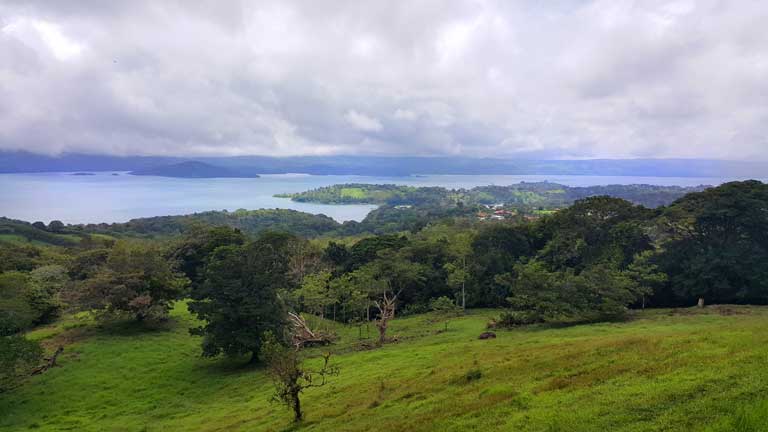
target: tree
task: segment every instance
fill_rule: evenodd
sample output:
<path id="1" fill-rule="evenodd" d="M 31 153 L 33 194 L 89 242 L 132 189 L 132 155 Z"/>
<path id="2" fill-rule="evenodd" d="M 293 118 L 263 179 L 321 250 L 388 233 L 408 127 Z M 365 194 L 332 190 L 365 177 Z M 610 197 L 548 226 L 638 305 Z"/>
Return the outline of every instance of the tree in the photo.
<path id="1" fill-rule="evenodd" d="M 216 227 L 209 227 L 204 225 L 196 224 L 190 226 L 180 241 L 173 246 L 170 253 L 170 258 L 179 262 L 179 268 L 190 280 L 191 285 L 195 286 L 201 283 L 203 269 L 209 257 L 217 247 L 229 245 L 242 245 L 246 239 L 240 230 L 224 226 Z"/>
<path id="2" fill-rule="evenodd" d="M 10 272 L 0 273 L 0 324 L 5 327 L 4 333 L 9 334 L 13 334 L 31 326 L 38 320 L 40 316 L 36 310 L 30 305 L 28 296 L 29 290 L 29 275 L 23 272 L 11 271 Z"/>
<path id="3" fill-rule="evenodd" d="M 334 267 L 335 269 L 343 271 L 347 264 L 350 258 L 350 253 L 347 247 L 343 244 L 331 241 L 323 251 L 323 259 Z"/>
<path id="4" fill-rule="evenodd" d="M 396 304 L 399 293 L 391 294 L 387 291 L 383 291 L 381 299 L 374 300 L 374 305 L 378 308 L 379 314 L 375 323 L 379 333 L 379 338 L 377 342 L 379 346 L 383 345 L 387 340 L 386 335 L 389 321 L 395 317 Z"/>
<path id="5" fill-rule="evenodd" d="M 275 388 L 272 400 L 284 404 L 292 409 L 295 422 L 299 422 L 304 418 L 301 403 L 301 393 L 310 388 L 323 387 L 330 377 L 338 375 L 339 367 L 329 364 L 331 353 L 325 353 L 322 357 L 322 363 L 320 368 L 312 370 L 304 366 L 299 350 L 279 342 L 272 332 L 266 332 L 261 343 L 262 347 L 261 356 L 273 381 Z"/>
<path id="6" fill-rule="evenodd" d="M 42 349 L 37 342 L 28 340 L 20 333 L 33 322 L 34 314 L 31 309 L 23 300 L 23 299 L 17 286 L 11 293 L 11 286 L 0 283 L 0 393 L 10 389 L 17 385 L 21 378 L 29 373 L 42 357 Z M 22 280 L 16 275 L 16 281 Z M 0 277 L 8 275 L 0 273 Z"/>
<path id="7" fill-rule="evenodd" d="M 42 258 L 42 249 L 29 245 L 13 244 L 0 242 L 0 273 L 11 271 L 31 271 L 37 266 L 41 264 Z"/>
<path id="8" fill-rule="evenodd" d="M 530 234 L 524 226 L 513 226 L 505 224 L 492 224 L 479 231 L 472 242 L 473 265 L 471 271 L 475 280 L 473 295 L 470 299 L 471 304 L 480 304 L 488 306 L 502 306 L 508 293 L 508 289 L 496 283 L 495 277 L 510 271 L 520 258 L 530 256 L 532 249 Z"/>
<path id="9" fill-rule="evenodd" d="M 498 283 L 509 288 L 510 295 L 508 301 L 514 311 L 527 313 L 526 321 L 587 322 L 617 319 L 623 317 L 627 310 L 627 306 L 638 300 L 644 291 L 628 274 L 606 265 L 594 265 L 578 274 L 571 269 L 560 271 L 549 271 L 544 263 L 535 260 L 528 263 L 516 265 L 514 273 L 510 273 L 497 277 Z"/>
<path id="10" fill-rule="evenodd" d="M 379 312 L 376 324 L 379 334 L 378 344 L 381 345 L 386 342 L 386 335 L 389 321 L 395 317 L 398 298 L 406 288 L 419 284 L 424 281 L 424 266 L 406 259 L 401 255 L 391 250 L 384 250 L 379 253 L 379 258 L 365 266 L 370 279 L 385 282 L 381 284 L 371 283 L 372 288 L 378 288 L 378 292 L 371 292 L 375 299 L 373 302 Z"/>
<path id="11" fill-rule="evenodd" d="M 65 267 L 58 265 L 45 265 L 37 268 L 30 273 L 29 282 L 29 291 L 27 294 L 28 301 L 33 310 L 37 313 L 38 317 L 36 321 L 39 323 L 48 322 L 58 314 L 62 304 L 60 297 L 62 293 L 70 282 Z"/>
<path id="12" fill-rule="evenodd" d="M 646 305 L 646 298 L 654 293 L 654 291 L 668 281 L 668 275 L 660 271 L 658 266 L 651 262 L 655 257 L 654 251 L 646 251 L 637 255 L 626 271 L 627 276 L 631 278 L 637 285 L 638 289 L 638 293 L 641 297 L 641 308 L 645 309 Z"/>
<path id="13" fill-rule="evenodd" d="M 120 241 L 112 249 L 105 264 L 91 277 L 78 284 L 72 298 L 81 308 L 98 311 L 103 319 L 126 314 L 138 321 L 150 319 L 165 319 L 173 303 L 184 295 L 188 284 L 188 279 L 176 272 L 173 263 L 164 258 L 158 248 L 153 245 Z"/>
<path id="14" fill-rule="evenodd" d="M 55 233 L 60 233 L 64 231 L 66 227 L 64 223 L 58 220 L 54 220 L 50 222 L 48 226 L 48 230 Z"/>
<path id="15" fill-rule="evenodd" d="M 663 252 L 654 260 L 669 277 L 669 283 L 680 302 L 689 304 L 697 299 L 702 306 L 704 301 L 713 302 L 763 303 L 768 301 L 768 217 L 768 185 L 755 181 L 729 183 L 697 193 L 688 194 L 665 210 L 659 222 L 666 231 L 667 240 L 663 245 Z"/>
<path id="16" fill-rule="evenodd" d="M 345 274 L 330 281 L 330 288 L 334 296 L 341 305 L 344 312 L 344 319 L 347 320 L 346 312 L 351 313 L 353 320 L 359 323 L 366 322 L 370 319 L 369 311 L 371 304 L 369 297 L 369 291 L 378 283 L 382 283 L 369 277 L 363 268 L 359 270 Z"/>
<path id="17" fill-rule="evenodd" d="M 74 257 L 68 265 L 68 274 L 71 279 L 77 281 L 81 281 L 94 276 L 106 263 L 110 254 L 110 249 L 99 248 L 85 251 L 77 254 Z"/>
<path id="18" fill-rule="evenodd" d="M 27 339 L 23 336 L 19 334 L 0 334 L 0 393 L 11 389 L 36 366 L 42 357 L 42 349 L 38 343 Z"/>
<path id="19" fill-rule="evenodd" d="M 470 277 L 469 268 L 469 260 L 472 255 L 472 242 L 473 238 L 471 232 L 463 232 L 458 234 L 451 240 L 449 249 L 454 261 L 454 265 L 449 271 L 448 282 L 450 286 L 457 287 L 460 283 L 461 289 L 461 304 L 462 310 L 466 310 L 466 283 Z"/>
<path id="20" fill-rule="evenodd" d="M 452 300 L 447 297 L 443 296 L 432 300 L 430 303 L 430 309 L 435 312 L 442 317 L 445 321 L 445 332 L 448 328 L 449 319 L 456 316 L 462 312 L 462 308 L 458 307 Z"/>
<path id="21" fill-rule="evenodd" d="M 333 292 L 330 288 L 329 282 L 331 278 L 331 273 L 327 271 L 322 271 L 317 273 L 306 275 L 301 286 L 295 294 L 301 298 L 303 304 L 307 311 L 324 318 L 324 312 L 328 306 L 335 303 L 336 299 Z"/>
<path id="22" fill-rule="evenodd" d="M 233 356 L 251 354 L 251 362 L 257 362 L 263 336 L 269 331 L 280 335 L 286 324 L 284 306 L 278 295 L 281 290 L 290 290 L 296 286 L 289 274 L 291 243 L 297 240 L 290 234 L 267 231 L 262 233 L 254 241 L 241 246 L 236 245 L 222 246 L 216 249 L 208 260 L 203 273 L 203 282 L 192 290 L 192 300 L 187 307 L 205 324 L 190 330 L 192 334 L 202 336 L 203 355 L 210 357 L 222 354 Z"/>
<path id="23" fill-rule="evenodd" d="M 317 247 L 305 239 L 301 239 L 297 238 L 291 245 L 289 254 L 290 258 L 289 265 L 289 272 L 291 276 L 296 283 L 302 283 L 303 279 L 308 275 L 315 272 L 321 271 L 322 265 L 322 251 Z"/>
<path id="24" fill-rule="evenodd" d="M 395 251 L 400 249 L 408 243 L 408 237 L 391 234 L 365 238 L 357 242 L 351 247 L 347 270 L 354 270 L 366 264 L 375 260 L 379 255 L 380 251 L 388 250 Z"/>
<path id="25" fill-rule="evenodd" d="M 444 267 L 447 273 L 447 284 L 454 289 L 460 289 L 460 294 L 459 298 L 461 303 L 461 309 L 466 310 L 466 283 L 470 275 L 466 267 L 466 259 L 459 259 L 458 263 L 447 263 Z"/>
<path id="26" fill-rule="evenodd" d="M 576 201 L 571 207 L 560 211 L 550 218 L 546 219 L 536 227 L 536 236 L 543 246 L 536 256 L 553 270 L 573 269 L 578 273 L 592 264 L 609 262 L 623 270 L 630 263 L 636 254 L 651 248 L 651 242 L 640 225 L 647 222 L 654 216 L 654 212 L 624 200 L 605 196 L 597 196 Z"/>

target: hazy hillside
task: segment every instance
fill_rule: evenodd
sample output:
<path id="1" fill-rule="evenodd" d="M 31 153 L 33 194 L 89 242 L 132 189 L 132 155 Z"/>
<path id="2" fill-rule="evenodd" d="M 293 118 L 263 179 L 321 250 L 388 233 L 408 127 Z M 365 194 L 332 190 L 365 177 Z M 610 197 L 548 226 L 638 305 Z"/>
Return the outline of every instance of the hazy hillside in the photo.
<path id="1" fill-rule="evenodd" d="M 194 160 L 251 174 L 303 173 L 321 175 L 355 175 L 400 176 L 421 174 L 556 175 L 656 176 L 695 177 L 718 177 L 723 176 L 764 178 L 768 169 L 768 162 L 706 160 L 702 159 L 615 159 L 575 160 L 525 160 L 455 157 L 389 157 L 367 156 L 308 156 L 286 157 L 244 156 L 240 157 L 196 157 Z M 60 171 L 136 171 L 189 161 L 193 159 L 180 157 L 124 157 L 103 155 L 67 154 L 55 157 L 24 152 L 0 152 L 0 173 Z"/>

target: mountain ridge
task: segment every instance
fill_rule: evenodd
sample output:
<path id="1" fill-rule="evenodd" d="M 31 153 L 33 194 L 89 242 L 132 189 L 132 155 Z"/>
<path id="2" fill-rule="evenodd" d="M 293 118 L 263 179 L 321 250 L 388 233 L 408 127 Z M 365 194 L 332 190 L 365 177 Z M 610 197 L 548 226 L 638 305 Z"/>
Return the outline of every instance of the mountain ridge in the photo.
<path id="1" fill-rule="evenodd" d="M 271 157 L 265 156 L 205 157 L 191 158 L 164 156 L 117 156 L 68 153 L 56 157 L 23 152 L 0 151 L 0 173 L 100 171 L 140 171 L 185 162 L 196 161 L 235 171 L 250 177 L 257 174 L 303 173 L 317 175 L 405 176 L 424 174 L 459 175 L 580 175 L 679 177 L 746 177 L 765 178 L 768 167 L 768 162 L 697 159 L 593 159 L 571 160 L 524 160 L 497 158 L 468 158 L 444 156 L 320 156 Z"/>

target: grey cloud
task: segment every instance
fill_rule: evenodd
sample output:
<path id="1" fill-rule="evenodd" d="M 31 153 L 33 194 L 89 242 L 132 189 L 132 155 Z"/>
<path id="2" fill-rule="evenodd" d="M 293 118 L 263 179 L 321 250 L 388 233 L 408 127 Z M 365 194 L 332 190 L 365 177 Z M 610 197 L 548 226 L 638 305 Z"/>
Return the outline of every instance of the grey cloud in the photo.
<path id="1" fill-rule="evenodd" d="M 204 155 L 386 154 L 536 157 L 687 157 L 768 159 L 768 80 L 768 36 L 762 27 L 768 16 L 766 2 L 573 0 L 551 2 L 457 1 L 380 2 L 228 1 L 82 1 L 6 0 L 0 7 L 0 149 L 26 149 L 48 154 L 69 151 L 120 154 Z"/>

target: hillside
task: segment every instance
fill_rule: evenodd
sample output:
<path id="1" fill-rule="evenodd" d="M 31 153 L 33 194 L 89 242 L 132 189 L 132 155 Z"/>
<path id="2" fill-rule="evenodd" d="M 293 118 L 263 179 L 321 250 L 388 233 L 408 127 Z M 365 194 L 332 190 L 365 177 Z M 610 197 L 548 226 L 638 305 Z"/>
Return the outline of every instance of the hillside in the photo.
<path id="1" fill-rule="evenodd" d="M 154 176 L 184 178 L 258 178 L 258 174 L 235 170 L 197 161 L 187 161 L 178 163 L 142 169 L 130 172 L 131 175 L 146 176 Z"/>
<path id="2" fill-rule="evenodd" d="M 358 329 L 334 324 L 343 338 L 331 348 L 342 373 L 328 386 L 307 391 L 303 399 L 307 419 L 301 427 L 292 429 L 288 410 L 268 402 L 272 386 L 262 370 L 245 368 L 233 361 L 200 359 L 199 340 L 186 332 L 192 320 L 181 303 L 166 328 L 148 332 L 128 327 L 95 328 L 86 320 L 73 319 L 32 332 L 32 338 L 43 339 L 48 348 L 66 344 L 59 367 L 34 378 L 11 395 L 0 395 L 0 430 L 158 431 L 165 430 L 212 431 L 362 431 L 366 430 L 411 431 L 649 431 L 756 431 L 768 428 L 768 370 L 763 366 L 768 352 L 768 307 L 711 307 L 704 310 L 657 310 L 638 313 L 631 322 L 555 328 L 531 328 L 499 332 L 496 340 L 477 340 L 494 311 L 472 311 L 469 316 L 451 321 L 447 333 L 429 314 L 397 319 L 392 324 L 392 334 L 400 335 L 400 342 L 375 350 L 356 350 Z M 471 371 L 480 371 L 477 379 L 466 379 Z"/>

